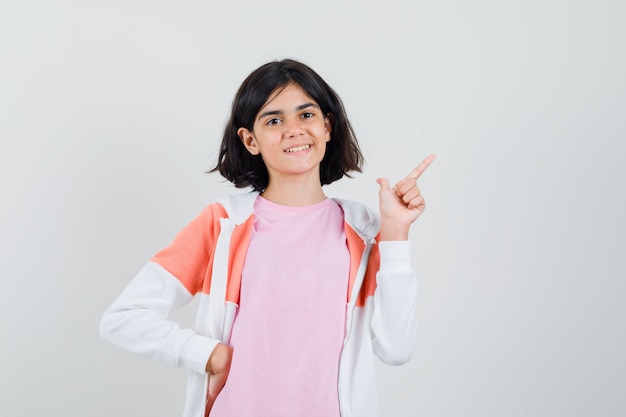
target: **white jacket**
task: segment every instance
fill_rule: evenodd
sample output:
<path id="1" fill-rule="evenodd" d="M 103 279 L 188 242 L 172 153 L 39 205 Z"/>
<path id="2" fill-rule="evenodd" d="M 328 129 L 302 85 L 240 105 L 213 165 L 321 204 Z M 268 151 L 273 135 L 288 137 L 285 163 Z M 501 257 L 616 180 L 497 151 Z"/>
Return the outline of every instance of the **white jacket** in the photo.
<path id="1" fill-rule="evenodd" d="M 252 192 L 241 195 L 233 195 L 210 205 L 178 234 L 170 246 L 157 254 L 141 270 L 103 315 L 100 327 L 102 337 L 125 349 L 171 365 L 187 368 L 189 372 L 184 417 L 204 417 L 208 379 L 205 367 L 210 354 L 218 343 L 228 344 L 238 302 L 241 272 L 253 225 L 253 205 L 258 193 Z M 336 199 L 344 213 L 346 235 L 351 260 L 345 338 L 339 364 L 338 391 L 342 417 L 378 417 L 379 411 L 373 353 L 387 364 L 399 365 L 408 361 L 414 352 L 416 335 L 416 314 L 417 280 L 411 265 L 409 241 L 377 242 L 379 221 L 372 211 L 359 203 Z M 194 296 L 200 297 L 195 329 L 184 329 L 168 318 L 169 314 L 192 300 Z"/>

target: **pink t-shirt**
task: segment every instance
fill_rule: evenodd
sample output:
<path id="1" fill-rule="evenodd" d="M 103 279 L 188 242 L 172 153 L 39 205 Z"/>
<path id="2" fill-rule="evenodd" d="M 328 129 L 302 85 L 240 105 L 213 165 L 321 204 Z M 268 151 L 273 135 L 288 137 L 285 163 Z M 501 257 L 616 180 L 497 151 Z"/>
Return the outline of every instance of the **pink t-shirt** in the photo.
<path id="1" fill-rule="evenodd" d="M 213 406 L 210 417 L 340 417 L 337 384 L 339 358 L 344 337 L 349 261 L 342 210 L 333 200 L 328 199 L 313 205 L 301 207 L 281 206 L 258 196 L 254 208 L 255 219 L 253 233 L 243 269 L 239 307 L 234 324 L 230 343 L 233 348 L 233 358 L 227 383 Z"/>

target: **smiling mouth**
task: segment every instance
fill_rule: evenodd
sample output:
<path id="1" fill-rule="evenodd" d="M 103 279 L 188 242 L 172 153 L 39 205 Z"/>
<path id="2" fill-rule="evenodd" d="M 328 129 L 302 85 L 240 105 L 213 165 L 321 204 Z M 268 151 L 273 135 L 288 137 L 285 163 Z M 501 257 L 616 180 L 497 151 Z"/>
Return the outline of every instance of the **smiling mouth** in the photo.
<path id="1" fill-rule="evenodd" d="M 308 149 L 312 146 L 309 144 L 307 145 L 302 145 L 286 149 L 284 152 L 289 153 L 291 153 L 303 151 Z"/>

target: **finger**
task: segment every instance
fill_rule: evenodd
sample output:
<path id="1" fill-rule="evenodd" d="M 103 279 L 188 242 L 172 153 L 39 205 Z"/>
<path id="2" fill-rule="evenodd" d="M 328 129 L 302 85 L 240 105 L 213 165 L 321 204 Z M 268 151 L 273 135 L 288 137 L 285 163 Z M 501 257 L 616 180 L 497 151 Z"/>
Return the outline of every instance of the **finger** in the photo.
<path id="1" fill-rule="evenodd" d="M 390 188 L 390 186 L 388 180 L 385 178 L 379 178 L 375 181 L 380 185 L 380 191 L 389 190 Z"/>
<path id="2" fill-rule="evenodd" d="M 408 206 L 411 201 L 417 198 L 421 195 L 421 192 L 418 187 L 411 188 L 408 192 L 401 196 L 402 199 L 404 203 Z"/>
<path id="3" fill-rule="evenodd" d="M 415 180 L 419 178 L 433 161 L 434 161 L 436 157 L 433 153 L 427 157 L 414 169 L 408 174 L 406 178 L 411 178 Z"/>
<path id="4" fill-rule="evenodd" d="M 407 201 L 404 202 L 406 206 L 407 209 L 412 210 L 417 209 L 421 211 L 423 211 L 425 206 L 425 200 L 424 198 L 421 194 L 416 197 Z"/>
<path id="5" fill-rule="evenodd" d="M 405 178 L 401 180 L 396 184 L 395 184 L 393 188 L 397 195 L 401 196 L 407 193 L 412 189 L 417 187 L 416 183 L 416 179 L 412 178 Z"/>
<path id="6" fill-rule="evenodd" d="M 411 200 L 407 203 L 407 208 L 412 209 L 417 209 L 422 212 L 424 211 L 425 207 L 425 200 L 423 196 L 419 194 L 419 196 Z"/>

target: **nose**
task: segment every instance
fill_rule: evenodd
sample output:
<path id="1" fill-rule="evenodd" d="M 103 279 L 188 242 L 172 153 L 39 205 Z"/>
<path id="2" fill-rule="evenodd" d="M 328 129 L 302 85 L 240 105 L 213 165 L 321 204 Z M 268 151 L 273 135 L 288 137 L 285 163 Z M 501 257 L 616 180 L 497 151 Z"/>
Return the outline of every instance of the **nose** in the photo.
<path id="1" fill-rule="evenodd" d="M 301 120 L 297 117 L 290 117 L 285 120 L 283 125 L 284 127 L 284 132 L 285 136 L 290 137 L 294 137 L 300 135 L 302 132 L 302 124 Z"/>

